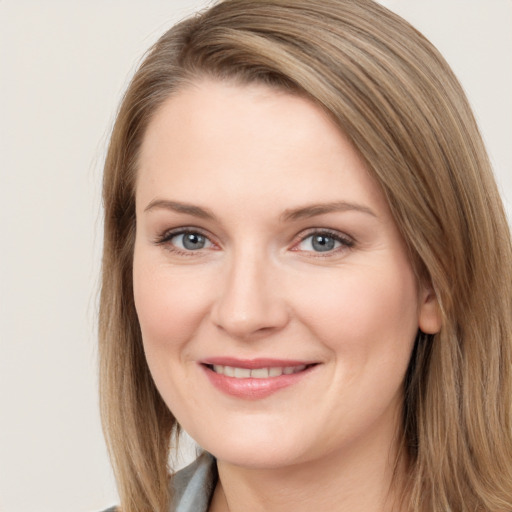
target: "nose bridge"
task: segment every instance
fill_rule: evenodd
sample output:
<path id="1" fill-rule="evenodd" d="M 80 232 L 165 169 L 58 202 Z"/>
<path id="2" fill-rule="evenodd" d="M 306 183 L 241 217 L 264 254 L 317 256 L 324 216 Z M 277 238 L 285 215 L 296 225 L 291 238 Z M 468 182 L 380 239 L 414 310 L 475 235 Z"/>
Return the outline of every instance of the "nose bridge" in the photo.
<path id="1" fill-rule="evenodd" d="M 245 338 L 255 334 L 275 330 L 285 325 L 287 321 L 286 307 L 282 298 L 278 292 L 278 274 L 269 256 L 254 247 L 246 246 L 233 251 L 227 263 L 218 297 L 212 313 L 213 321 L 222 329 L 234 337 Z"/>

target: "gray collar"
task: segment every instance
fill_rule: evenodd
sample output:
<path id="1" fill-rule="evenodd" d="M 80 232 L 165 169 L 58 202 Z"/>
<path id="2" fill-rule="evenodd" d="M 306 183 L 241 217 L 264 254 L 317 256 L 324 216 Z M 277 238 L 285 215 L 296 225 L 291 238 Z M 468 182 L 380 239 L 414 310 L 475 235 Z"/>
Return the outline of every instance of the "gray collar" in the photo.
<path id="1" fill-rule="evenodd" d="M 170 512 L 207 512 L 218 478 L 217 469 L 214 456 L 204 451 L 193 463 L 179 471 L 175 474 L 172 480 L 173 492 L 173 501 L 171 507 Z"/>

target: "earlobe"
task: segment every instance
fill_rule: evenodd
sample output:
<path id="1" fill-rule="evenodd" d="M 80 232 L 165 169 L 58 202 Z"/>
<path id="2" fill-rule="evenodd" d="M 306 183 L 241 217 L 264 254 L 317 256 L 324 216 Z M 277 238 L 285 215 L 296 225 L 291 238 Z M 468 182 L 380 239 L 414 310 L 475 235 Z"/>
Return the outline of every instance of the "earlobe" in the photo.
<path id="1" fill-rule="evenodd" d="M 436 334 L 441 330 L 442 320 L 441 310 L 438 301 L 436 294 L 431 286 L 425 286 L 421 294 L 421 299 L 418 323 L 419 329 L 426 334 Z"/>

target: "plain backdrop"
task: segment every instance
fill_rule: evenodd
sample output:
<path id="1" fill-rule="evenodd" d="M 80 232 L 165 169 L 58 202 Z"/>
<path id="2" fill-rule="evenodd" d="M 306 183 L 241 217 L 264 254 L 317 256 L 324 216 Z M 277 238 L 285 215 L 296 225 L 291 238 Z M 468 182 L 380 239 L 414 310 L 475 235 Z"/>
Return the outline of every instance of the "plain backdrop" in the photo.
<path id="1" fill-rule="evenodd" d="M 96 373 L 96 321 L 99 265 L 102 240 L 100 194 L 101 172 L 107 141 L 120 97 L 142 54 L 166 28 L 208 2 L 197 0 L 31 0 L 0 0 L 0 421 L 0 512 L 96 512 L 117 501 L 117 497 L 103 441 L 97 408 Z M 382 0 L 384 4 L 404 16 L 436 44 L 455 71 L 469 95 L 492 159 L 510 217 L 512 210 L 512 0 Z"/>

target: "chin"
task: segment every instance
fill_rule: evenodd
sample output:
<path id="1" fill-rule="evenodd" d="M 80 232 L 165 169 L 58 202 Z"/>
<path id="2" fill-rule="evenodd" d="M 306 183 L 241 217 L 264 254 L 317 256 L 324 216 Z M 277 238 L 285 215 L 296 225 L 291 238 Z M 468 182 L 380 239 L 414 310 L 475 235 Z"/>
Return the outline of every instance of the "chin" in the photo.
<path id="1" fill-rule="evenodd" d="M 286 467 L 298 463 L 297 456 L 297 451 L 295 450 L 290 453 L 286 450 L 266 447 L 264 448 L 255 444 L 251 446 L 246 446 L 212 447 L 212 450 L 207 450 L 211 453 L 220 461 L 232 465 L 242 467 L 249 469 L 261 470 L 276 469 Z"/>
<path id="2" fill-rule="evenodd" d="M 307 459 L 305 441 L 297 438 L 289 433 L 276 435 L 270 432 L 264 433 L 264 428 L 250 430 L 224 431 L 223 436 L 212 436 L 211 430 L 207 436 L 195 436 L 196 442 L 220 461 L 237 466 L 255 469 L 274 469 L 297 464 Z M 240 435 L 240 431 L 245 433 Z"/>

